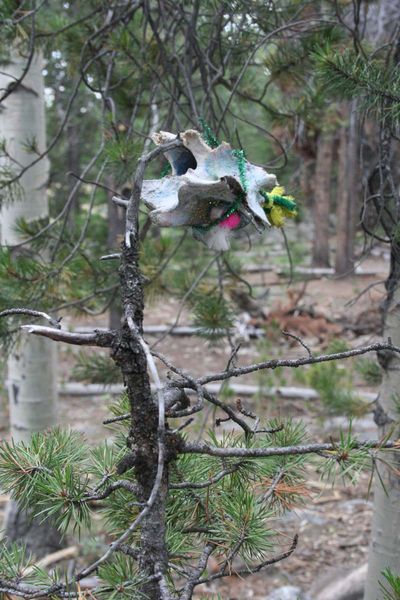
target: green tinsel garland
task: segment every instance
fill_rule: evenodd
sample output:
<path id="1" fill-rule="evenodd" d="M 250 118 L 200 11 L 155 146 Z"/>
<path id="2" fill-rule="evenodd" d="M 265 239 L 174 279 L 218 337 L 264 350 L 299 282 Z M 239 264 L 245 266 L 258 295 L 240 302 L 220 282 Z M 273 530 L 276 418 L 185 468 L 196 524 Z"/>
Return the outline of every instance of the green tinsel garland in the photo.
<path id="1" fill-rule="evenodd" d="M 202 133 L 204 141 L 213 149 L 219 146 L 221 144 L 220 143 L 218 139 L 213 133 L 211 129 L 204 119 L 200 116 L 199 121 L 200 125 L 202 129 Z"/>

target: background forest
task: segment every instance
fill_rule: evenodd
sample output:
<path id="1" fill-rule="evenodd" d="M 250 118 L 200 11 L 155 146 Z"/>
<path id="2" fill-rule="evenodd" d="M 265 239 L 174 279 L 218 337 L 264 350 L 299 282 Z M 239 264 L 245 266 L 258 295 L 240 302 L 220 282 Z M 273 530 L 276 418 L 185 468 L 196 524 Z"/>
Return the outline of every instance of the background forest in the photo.
<path id="1" fill-rule="evenodd" d="M 399 372 L 399 280 L 400 207 L 399 136 L 400 97 L 399 52 L 400 0 L 257 1 L 168 0 L 0 0 L 0 524 L 0 598 L 147 598 L 152 600 L 253 598 L 261 600 L 400 600 Z M 169 190 L 179 188 L 188 185 L 176 213 L 149 214 L 147 197 L 161 188 L 160 205 L 166 206 Z M 212 183 L 220 185 L 219 205 L 204 179 L 203 163 L 216 165 Z M 253 187 L 258 205 L 251 211 Z M 187 179 L 201 171 L 201 182 Z"/>

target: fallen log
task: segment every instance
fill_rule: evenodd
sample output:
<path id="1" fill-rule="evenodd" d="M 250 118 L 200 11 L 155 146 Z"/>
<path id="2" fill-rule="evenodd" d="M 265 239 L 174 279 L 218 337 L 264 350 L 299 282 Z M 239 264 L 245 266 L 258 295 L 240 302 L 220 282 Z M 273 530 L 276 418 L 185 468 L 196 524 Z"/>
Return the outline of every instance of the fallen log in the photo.
<path id="1" fill-rule="evenodd" d="M 315 600 L 362 600 L 364 593 L 364 589 L 367 572 L 367 564 L 365 564 L 347 573 L 342 569 L 335 569 L 333 573 L 329 573 L 315 582 L 310 591 L 311 597 Z"/>
<path id="2" fill-rule="evenodd" d="M 29 566 L 24 570 L 23 575 L 26 576 L 33 572 L 37 568 L 45 569 L 46 568 L 63 560 L 74 558 L 78 556 L 79 549 L 78 546 L 72 546 L 65 548 L 47 555 L 42 558 L 33 564 Z"/>
<path id="3" fill-rule="evenodd" d="M 144 335 L 159 335 L 167 333 L 172 336 L 178 336 L 176 337 L 201 335 L 201 328 L 190 326 L 178 326 L 171 329 L 172 325 L 144 325 Z M 265 329 L 251 327 L 246 330 L 246 336 L 253 339 L 257 339 L 261 337 L 265 337 Z M 93 328 L 87 327 L 78 327 L 74 330 L 79 333 L 89 333 L 93 331 Z M 232 328 L 230 331 L 231 335 L 237 333 L 236 329 Z M 107 331 L 103 328 L 96 328 L 96 331 Z"/>
<path id="4" fill-rule="evenodd" d="M 311 388 L 290 386 L 283 386 L 267 388 L 251 385 L 232 383 L 228 387 L 235 394 L 239 396 L 252 396 L 261 393 L 266 397 L 277 397 L 292 400 L 317 400 L 319 397 L 317 391 Z M 123 392 L 124 388 L 122 384 L 113 384 L 109 385 L 97 384 L 88 384 L 75 382 L 60 383 L 58 390 L 61 395 L 68 396 L 80 396 L 119 395 Z M 358 395 L 364 400 L 371 402 L 376 399 L 376 393 L 364 392 L 359 392 Z M 210 383 L 205 387 L 209 392 L 217 394 L 220 392 L 221 384 L 217 383 Z M 188 394 L 194 394 L 194 390 L 188 390 Z"/>

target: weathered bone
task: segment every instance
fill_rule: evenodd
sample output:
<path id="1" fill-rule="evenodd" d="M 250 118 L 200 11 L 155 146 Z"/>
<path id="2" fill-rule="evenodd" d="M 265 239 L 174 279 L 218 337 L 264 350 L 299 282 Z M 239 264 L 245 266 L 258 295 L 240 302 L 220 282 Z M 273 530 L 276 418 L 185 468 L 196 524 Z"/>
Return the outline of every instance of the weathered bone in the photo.
<path id="1" fill-rule="evenodd" d="M 227 250 L 230 246 L 230 237 L 233 230 L 243 227 L 255 219 L 264 224 L 270 224 L 262 207 L 264 200 L 260 193 L 260 189 L 270 189 L 276 185 L 276 177 L 268 173 L 260 167 L 244 161 L 245 176 L 247 188 L 244 203 L 235 210 L 235 218 L 216 224 L 216 219 L 222 216 L 237 199 L 239 194 L 244 192 L 241 180 L 238 161 L 229 144 L 224 142 L 214 149 L 208 147 L 197 130 L 187 130 L 180 135 L 183 145 L 168 151 L 165 155 L 171 165 L 172 174 L 161 179 L 143 181 L 142 196 L 145 203 L 151 210 L 150 216 L 157 225 L 164 227 L 189 226 L 194 228 L 193 232 L 196 239 L 203 241 L 207 246 L 216 250 Z M 159 145 L 175 139 L 175 135 L 168 132 L 159 132 L 152 135 L 154 143 Z"/>

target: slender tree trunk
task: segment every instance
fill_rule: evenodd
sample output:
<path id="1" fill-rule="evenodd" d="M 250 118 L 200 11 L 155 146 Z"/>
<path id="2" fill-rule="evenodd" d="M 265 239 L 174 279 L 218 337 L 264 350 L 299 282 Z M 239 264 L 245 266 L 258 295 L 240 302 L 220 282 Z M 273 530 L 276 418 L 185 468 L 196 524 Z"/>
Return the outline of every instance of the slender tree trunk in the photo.
<path id="1" fill-rule="evenodd" d="M 56 378 L 56 347 L 50 340 L 40 339 L 33 336 L 26 336 L 17 344 L 8 360 L 8 387 L 11 433 L 14 440 L 27 442 L 33 432 L 41 431 L 56 424 L 57 403 Z M 23 82 L 6 100 L 0 112 L 0 129 L 5 140 L 8 153 L 22 166 L 27 165 L 33 161 L 34 154 L 27 152 L 24 146 L 28 140 L 34 140 L 39 151 L 43 151 L 46 145 L 45 134 L 44 89 L 42 71 L 42 56 L 38 52 L 33 58 L 30 68 Z M 16 221 L 22 217 L 28 221 L 45 217 L 48 213 L 48 203 L 46 193 L 48 174 L 48 159 L 42 159 L 21 177 L 20 182 L 19 197 L 3 205 L 1 212 L 1 243 L 13 245 L 21 241 L 20 237 L 15 228 Z M 23 537 L 28 549 L 38 555 L 54 550 L 59 544 L 59 535 L 55 541 L 53 529 L 48 526 L 33 525 L 28 522 L 25 514 L 21 513 L 14 504 L 10 502 L 6 531 L 7 536 L 11 540 Z M 27 59 L 19 54 L 17 50 L 12 49 L 9 62 L 2 65 L 0 77 L 0 87 L 4 89 L 16 80 L 22 74 Z"/>
<path id="2" fill-rule="evenodd" d="M 80 128 L 80 124 L 75 114 L 71 114 L 71 120 L 66 127 L 67 151 L 67 172 L 79 175 L 80 174 L 81 150 L 82 144 Z M 79 214 L 80 206 L 79 189 L 75 194 L 71 209 L 68 216 L 68 223 L 69 229 L 73 231 L 75 227 L 75 219 Z M 72 175 L 68 175 L 68 191 L 70 194 L 76 184 L 76 180 Z"/>
<path id="3" fill-rule="evenodd" d="M 313 194 L 313 181 L 315 169 L 315 158 L 303 158 L 302 161 L 300 175 L 300 184 L 301 194 L 306 207 L 307 206 Z"/>
<path id="4" fill-rule="evenodd" d="M 159 459 L 158 436 L 158 406 L 152 395 L 148 376 L 146 355 L 137 337 L 133 337 L 126 323 L 121 329 L 121 338 L 116 342 L 112 356 L 122 371 L 131 409 L 131 426 L 128 442 L 132 452 L 127 461 L 119 466 L 120 473 L 131 467 L 135 468 L 136 480 L 139 488 L 138 497 L 139 502 L 145 502 L 149 499 L 155 481 Z M 153 506 L 141 523 L 141 534 L 139 566 L 143 574 L 150 576 L 160 569 L 165 569 L 168 559 L 165 537 L 165 507 L 168 490 L 168 461 L 170 457 L 166 456 L 160 488 Z M 143 295 L 142 278 L 138 265 L 138 243 L 136 239 L 132 248 L 123 247 L 123 251 L 120 269 L 121 285 L 125 315 L 130 316 L 138 332 L 142 336 L 144 300 Z M 160 600 L 160 590 L 158 581 L 150 581 L 139 591 L 149 600 Z"/>
<path id="5" fill-rule="evenodd" d="M 356 228 L 357 212 L 360 205 L 361 186 L 360 181 L 358 126 L 358 122 L 355 101 L 350 106 L 344 108 L 344 114 L 348 119 L 348 123 L 340 130 L 337 206 L 337 228 L 335 270 L 337 275 L 348 275 L 353 273 L 354 269 L 355 238 Z"/>
<path id="6" fill-rule="evenodd" d="M 108 228 L 107 247 L 110 252 L 115 252 L 117 248 L 119 248 L 124 233 L 125 225 L 125 213 L 124 209 L 116 205 L 112 200 L 113 193 L 109 191 L 107 192 L 108 198 L 107 210 L 108 224 Z M 110 329 L 119 329 L 121 325 L 121 319 L 122 315 L 121 302 L 119 296 L 116 296 L 113 300 L 110 306 L 109 313 L 109 325 Z M 109 176 L 106 181 L 107 186 L 112 190 L 115 188 L 115 183 L 113 177 Z"/>
<path id="7" fill-rule="evenodd" d="M 395 575 L 400 576 L 400 459 L 398 453 L 391 452 L 384 456 L 385 463 L 377 464 L 385 488 L 376 477 L 374 495 L 374 506 L 371 539 L 368 560 L 368 572 L 364 600 L 383 600 L 384 596 L 378 582 L 383 581 L 382 570 L 390 568 Z M 375 419 L 380 428 L 382 435 L 387 434 L 393 439 L 399 439 L 399 413 L 398 396 L 400 387 L 400 359 L 389 352 L 380 354 L 379 358 L 383 371 L 383 380 L 379 396 Z M 400 343 L 400 247 L 394 234 L 391 246 L 391 257 L 390 274 L 386 283 L 387 297 L 384 309 L 384 338 L 391 338 L 393 344 Z M 369 40 L 375 43 L 376 48 L 380 48 L 388 42 L 398 27 L 400 16 L 400 0 L 379 0 L 368 6 L 367 19 L 373 23 L 371 32 L 367 32 Z M 391 137 L 388 133 L 381 150 L 387 161 L 395 162 L 395 171 L 398 175 L 398 167 L 391 145 Z M 398 51 L 399 36 L 397 32 L 396 46 Z M 399 213 L 398 207 L 395 216 L 398 223 Z M 394 59 L 398 63 L 398 56 Z M 386 466 L 389 462 L 391 467 Z"/>
<path id="8" fill-rule="evenodd" d="M 333 136 L 329 134 L 322 133 L 318 141 L 315 174 L 313 217 L 314 225 L 314 231 L 312 255 L 312 264 L 316 267 L 328 267 L 330 263 L 329 256 L 329 228 L 330 206 L 330 194 L 334 143 Z"/>
<path id="9" fill-rule="evenodd" d="M 385 463 L 378 462 L 377 467 L 385 488 L 376 477 L 374 496 L 374 507 L 367 580 L 364 600 L 383 600 L 383 595 L 379 588 L 379 581 L 383 581 L 382 571 L 389 567 L 395 575 L 400 575 L 400 458 L 398 452 L 386 452 L 382 457 Z M 390 435 L 394 439 L 398 439 L 400 434 L 399 423 L 398 391 L 400 387 L 400 357 L 388 351 L 380 354 L 379 360 L 383 370 L 383 380 L 378 400 L 377 409 L 375 413 L 375 419 L 380 428 L 380 436 Z M 385 339 L 391 338 L 394 345 L 400 344 L 400 267 L 397 263 L 388 282 L 389 297 L 386 309 L 384 335 Z M 398 262 L 399 247 L 396 255 L 392 261 Z M 395 289 L 389 290 L 393 284 Z"/>

